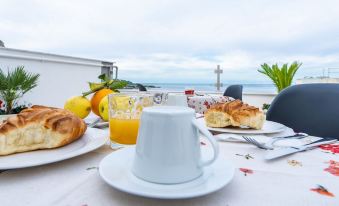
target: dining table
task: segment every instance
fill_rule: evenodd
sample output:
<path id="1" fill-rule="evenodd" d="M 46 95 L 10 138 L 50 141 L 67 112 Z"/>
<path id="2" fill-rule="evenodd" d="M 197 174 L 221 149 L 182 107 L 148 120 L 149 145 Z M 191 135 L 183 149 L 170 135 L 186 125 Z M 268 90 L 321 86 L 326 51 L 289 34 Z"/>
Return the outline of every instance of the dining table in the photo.
<path id="1" fill-rule="evenodd" d="M 250 144 L 242 142 L 227 141 L 221 138 L 219 139 L 220 154 L 226 161 L 234 165 L 235 173 L 232 181 L 220 190 L 210 194 L 194 198 L 173 200 L 155 199 L 132 195 L 113 188 L 104 182 L 99 175 L 99 163 L 106 156 L 117 151 L 112 150 L 108 143 L 100 148 L 86 154 L 66 160 L 50 164 L 20 169 L 0 171 L 0 206 L 21 206 L 25 205 L 44 206 L 48 205 L 73 206 L 125 206 L 129 205 L 138 206 L 163 206 L 247 206 L 279 205 L 284 206 L 288 205 L 309 206 L 334 206 L 339 205 L 339 144 L 325 145 L 312 150 L 298 153 L 278 159 L 269 161 L 264 160 L 264 151 Z M 210 148 L 208 141 L 201 137 L 201 148 Z M 104 130 L 109 137 L 108 128 Z"/>

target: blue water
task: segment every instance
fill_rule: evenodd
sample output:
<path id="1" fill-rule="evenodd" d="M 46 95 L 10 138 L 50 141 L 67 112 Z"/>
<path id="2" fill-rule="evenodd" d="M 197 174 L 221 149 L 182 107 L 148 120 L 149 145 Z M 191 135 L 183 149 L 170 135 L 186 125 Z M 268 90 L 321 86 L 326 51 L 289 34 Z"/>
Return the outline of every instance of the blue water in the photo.
<path id="1" fill-rule="evenodd" d="M 216 91 L 216 87 L 212 84 L 205 84 L 185 83 L 143 83 L 143 85 L 152 85 L 160 88 L 155 88 L 169 91 L 183 91 L 188 88 L 192 88 L 197 91 Z M 276 89 L 273 84 L 242 84 L 244 88 L 243 89 L 244 92 L 253 93 L 275 93 Z M 229 85 L 225 84 L 224 85 L 220 90 L 220 91 L 224 91 Z M 148 90 L 154 90 L 152 88 Z"/>

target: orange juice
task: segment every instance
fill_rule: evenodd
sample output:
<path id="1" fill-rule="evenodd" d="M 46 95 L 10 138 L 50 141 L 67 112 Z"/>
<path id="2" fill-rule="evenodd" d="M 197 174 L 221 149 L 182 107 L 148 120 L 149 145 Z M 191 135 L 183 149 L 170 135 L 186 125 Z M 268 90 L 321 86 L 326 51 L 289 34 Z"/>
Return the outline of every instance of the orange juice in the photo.
<path id="1" fill-rule="evenodd" d="M 109 120 L 110 136 L 111 141 L 121 144 L 136 144 L 136 141 L 138 133 L 139 123 L 140 119 L 120 119 L 112 118 Z"/>

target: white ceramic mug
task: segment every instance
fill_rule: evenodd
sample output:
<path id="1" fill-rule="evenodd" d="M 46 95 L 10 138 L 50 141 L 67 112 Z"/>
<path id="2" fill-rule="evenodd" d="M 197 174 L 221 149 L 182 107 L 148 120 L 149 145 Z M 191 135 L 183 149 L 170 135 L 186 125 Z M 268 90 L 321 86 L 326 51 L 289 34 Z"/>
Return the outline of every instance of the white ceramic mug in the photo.
<path id="1" fill-rule="evenodd" d="M 166 105 L 169 106 L 175 106 L 188 107 L 187 98 L 187 96 L 183 94 L 179 94 L 169 93 L 167 96 Z"/>
<path id="2" fill-rule="evenodd" d="M 206 127 L 198 123 L 196 119 L 194 110 L 190 108 L 170 106 L 163 106 L 161 107 L 153 107 L 145 108 L 142 113 L 138 136 L 135 156 L 132 169 L 133 174 L 142 179 L 150 182 L 166 184 L 172 184 L 186 182 L 194 179 L 203 174 L 203 167 L 212 164 L 217 158 L 219 151 L 218 145 L 212 134 L 208 131 Z M 199 136 L 199 131 L 206 136 L 211 143 L 214 151 L 213 157 L 208 160 L 202 160 Z"/>

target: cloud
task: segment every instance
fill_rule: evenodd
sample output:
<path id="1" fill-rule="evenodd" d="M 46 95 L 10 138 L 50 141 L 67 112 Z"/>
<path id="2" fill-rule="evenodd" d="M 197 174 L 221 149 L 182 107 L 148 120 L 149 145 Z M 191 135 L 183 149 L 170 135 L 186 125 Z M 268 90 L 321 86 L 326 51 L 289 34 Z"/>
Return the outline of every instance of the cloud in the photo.
<path id="1" fill-rule="evenodd" d="M 198 82 L 209 83 L 215 81 L 216 77 L 214 73 L 217 63 L 223 68 L 222 80 L 226 82 L 244 82 L 248 81 L 253 83 L 268 82 L 266 77 L 257 72 L 261 64 L 265 62 L 271 64 L 279 63 L 277 64 L 289 63 L 296 61 L 304 63 L 295 77 L 302 78 L 306 76 L 318 76 L 322 74 L 322 69 L 327 68 L 338 68 L 339 62 L 339 53 L 328 55 L 319 56 L 315 55 L 289 55 L 269 56 L 259 53 L 248 53 L 241 51 L 236 51 L 216 56 L 212 59 L 203 59 L 193 56 L 186 56 L 163 54 L 145 55 L 138 57 L 129 57 L 120 59 L 119 65 L 122 69 L 119 75 L 123 78 L 129 78 L 134 81 L 147 82 L 184 82 L 188 79 L 193 83 L 200 83 Z"/>
<path id="2" fill-rule="evenodd" d="M 66 0 L 53 1 L 33 0 L 28 1 L 12 0 L 2 0 L 0 10 L 0 37 L 8 47 L 41 51 L 116 61 L 121 69 L 121 74 L 123 78 L 139 81 L 172 81 L 213 82 L 215 77 L 213 71 L 217 64 L 221 65 L 225 72 L 222 77 L 224 81 L 265 81 L 265 77 L 255 72 L 261 63 L 290 62 L 296 60 L 303 62 L 303 66 L 299 76 L 320 74 L 322 68 L 339 66 L 337 58 L 339 51 L 339 22 L 338 1 L 332 0 L 317 1 L 313 0 L 285 0 L 271 1 L 267 0 L 209 1 L 188 0 L 184 1 L 166 0 L 159 1 L 153 0 L 134 1 L 130 0 L 99 0 L 95 1 L 79 0 L 70 1 Z"/>

